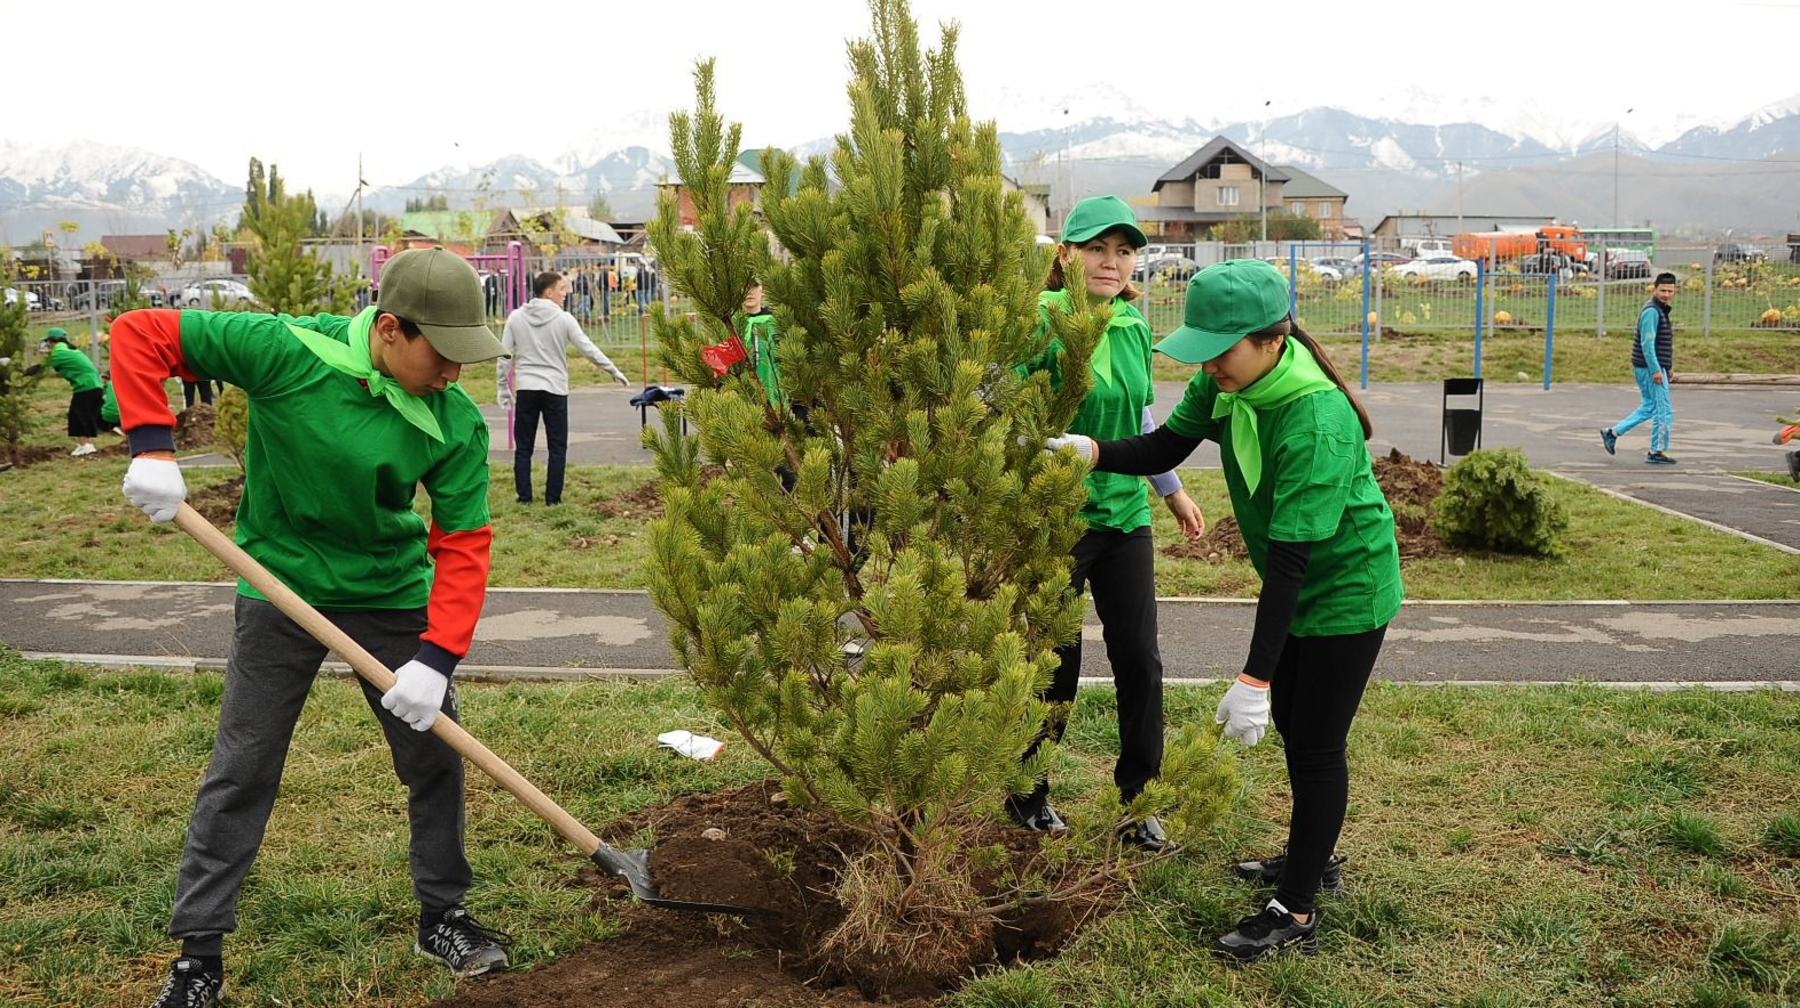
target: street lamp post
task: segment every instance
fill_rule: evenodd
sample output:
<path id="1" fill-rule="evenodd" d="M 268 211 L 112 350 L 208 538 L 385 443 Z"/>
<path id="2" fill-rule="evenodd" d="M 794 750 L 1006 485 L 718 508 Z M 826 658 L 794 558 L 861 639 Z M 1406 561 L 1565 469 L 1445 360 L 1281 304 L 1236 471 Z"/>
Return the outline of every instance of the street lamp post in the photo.
<path id="1" fill-rule="evenodd" d="M 1265 244 L 1268 240 L 1266 186 L 1267 161 L 1266 156 L 1266 131 L 1270 101 L 1264 100 L 1262 121 L 1259 131 L 1259 144 L 1262 166 L 1258 171 L 1259 195 L 1260 241 Z"/>

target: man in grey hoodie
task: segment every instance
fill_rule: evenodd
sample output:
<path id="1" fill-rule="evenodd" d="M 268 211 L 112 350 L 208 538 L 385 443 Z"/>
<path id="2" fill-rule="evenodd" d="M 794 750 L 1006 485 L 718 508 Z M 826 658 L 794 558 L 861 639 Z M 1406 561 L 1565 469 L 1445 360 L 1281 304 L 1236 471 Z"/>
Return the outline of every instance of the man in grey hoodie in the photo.
<path id="1" fill-rule="evenodd" d="M 548 471 L 544 495 L 545 505 L 559 505 L 563 488 L 568 426 L 568 378 L 567 345 L 572 344 L 586 358 L 626 387 L 632 384 L 625 374 L 591 342 L 576 319 L 562 307 L 572 285 L 560 273 L 546 271 L 534 277 L 533 299 L 511 313 L 504 326 L 502 342 L 511 358 L 500 357 L 497 368 L 498 404 L 503 408 L 516 407 L 513 426 L 515 450 L 514 467 L 517 502 L 528 505 L 532 500 L 531 465 L 539 418 L 543 418 L 548 446 Z"/>

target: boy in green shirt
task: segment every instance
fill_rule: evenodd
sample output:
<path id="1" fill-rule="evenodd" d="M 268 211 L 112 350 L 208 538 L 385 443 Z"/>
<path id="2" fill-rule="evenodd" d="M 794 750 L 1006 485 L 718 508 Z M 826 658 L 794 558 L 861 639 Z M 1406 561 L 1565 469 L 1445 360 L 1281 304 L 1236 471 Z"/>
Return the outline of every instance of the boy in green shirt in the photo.
<path id="1" fill-rule="evenodd" d="M 485 325 L 481 283 L 468 263 L 441 248 L 406 250 L 385 263 L 377 303 L 353 318 L 162 310 L 128 311 L 113 324 L 113 379 L 133 458 L 124 481 L 124 496 L 158 522 L 171 520 L 187 492 L 172 452 L 172 418 L 161 383 L 168 377 L 224 380 L 243 389 L 249 400 L 244 489 L 236 521 L 236 543 L 397 674 L 386 694 L 361 683 L 407 790 L 413 889 L 422 906 L 416 950 L 466 977 L 507 966 L 501 936 L 478 925 L 460 905 L 473 876 L 463 846 L 464 781 L 461 757 L 428 730 L 437 716 L 458 717 L 451 674 L 469 646 L 484 599 L 492 532 L 488 511 L 488 433 L 482 415 L 456 381 L 464 364 L 494 359 L 503 349 Z M 222 990 L 222 936 L 236 927 L 235 905 L 274 803 L 289 740 L 326 649 L 242 581 L 214 752 L 191 817 L 168 931 L 184 945 L 154 1008 L 214 1006 Z M 429 526 L 411 508 L 419 484 L 432 500 Z"/>

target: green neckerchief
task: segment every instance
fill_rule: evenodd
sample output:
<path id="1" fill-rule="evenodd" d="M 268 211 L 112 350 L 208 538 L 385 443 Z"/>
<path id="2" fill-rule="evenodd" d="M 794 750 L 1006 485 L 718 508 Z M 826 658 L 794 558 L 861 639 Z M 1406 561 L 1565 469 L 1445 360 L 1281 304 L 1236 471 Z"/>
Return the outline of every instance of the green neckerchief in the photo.
<path id="1" fill-rule="evenodd" d="M 341 343 L 320 333 L 288 323 L 289 330 L 316 356 L 330 368 L 364 381 L 371 396 L 385 396 L 388 402 L 407 421 L 440 443 L 445 440 L 435 418 L 421 399 L 410 394 L 372 365 L 369 350 L 369 334 L 378 309 L 371 305 L 351 320 L 348 343 Z"/>
<path id="2" fill-rule="evenodd" d="M 1110 301 L 1113 311 L 1100 338 L 1097 342 L 1090 357 L 1090 367 L 1098 380 L 1110 387 L 1116 383 L 1116 375 L 1112 365 L 1111 331 L 1115 328 L 1126 328 L 1137 324 L 1137 320 L 1123 309 L 1124 302 L 1116 297 Z M 1068 303 L 1068 292 L 1064 291 L 1042 291 L 1039 296 L 1040 309 L 1053 304 L 1066 311 Z"/>
<path id="3" fill-rule="evenodd" d="M 1288 337 L 1281 359 L 1272 370 L 1240 393 L 1220 392 L 1211 411 L 1213 420 L 1230 414 L 1232 448 L 1249 493 L 1255 493 L 1262 476 L 1262 457 L 1258 429 L 1258 411 L 1275 409 L 1313 392 L 1336 388 L 1336 384 L 1326 377 L 1309 351 L 1296 339 Z"/>

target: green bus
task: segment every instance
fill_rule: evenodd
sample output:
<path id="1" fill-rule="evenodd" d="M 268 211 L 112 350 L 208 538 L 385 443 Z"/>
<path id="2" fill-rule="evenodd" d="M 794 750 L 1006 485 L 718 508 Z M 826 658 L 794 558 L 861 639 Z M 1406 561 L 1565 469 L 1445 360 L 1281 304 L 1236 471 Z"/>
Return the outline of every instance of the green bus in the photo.
<path id="1" fill-rule="evenodd" d="M 1593 253 L 1598 254 L 1599 247 L 1602 243 L 1610 250 L 1628 249 L 1641 252 L 1648 258 L 1654 259 L 1656 244 L 1656 232 L 1650 228 L 1633 228 L 1616 227 L 1612 228 L 1582 228 L 1581 233 Z"/>

